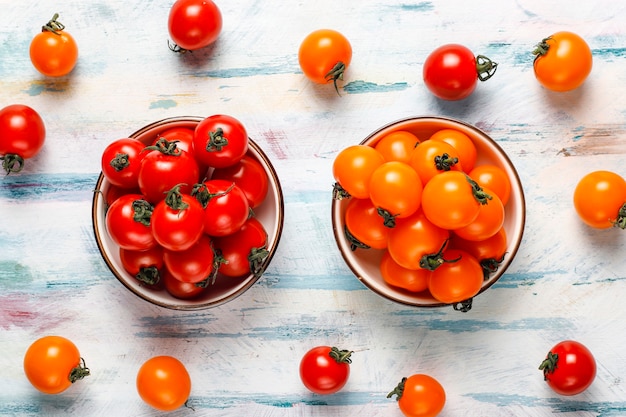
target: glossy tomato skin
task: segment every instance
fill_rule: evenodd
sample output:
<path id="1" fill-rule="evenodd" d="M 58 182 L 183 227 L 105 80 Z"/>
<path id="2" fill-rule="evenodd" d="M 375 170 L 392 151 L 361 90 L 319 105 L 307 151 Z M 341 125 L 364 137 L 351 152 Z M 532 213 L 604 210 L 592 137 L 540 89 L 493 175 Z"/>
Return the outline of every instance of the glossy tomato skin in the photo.
<path id="1" fill-rule="evenodd" d="M 194 189 L 194 194 L 204 207 L 204 229 L 205 233 L 211 236 L 225 236 L 233 233 L 240 229 L 248 218 L 250 214 L 250 209 L 247 197 L 243 191 L 233 182 L 225 180 L 215 179 L 209 179 Z"/>
<path id="2" fill-rule="evenodd" d="M 591 227 L 601 229 L 609 228 L 617 225 L 622 228 L 623 222 L 620 213 L 620 209 L 626 202 L 626 180 L 620 175 L 610 171 L 601 170 L 590 172 L 581 178 L 575 188 L 573 195 L 573 201 L 576 212 L 584 223 Z"/>
<path id="3" fill-rule="evenodd" d="M 50 21 L 44 28 L 41 32 L 34 36 L 31 42 L 29 50 L 30 58 L 33 65 L 42 75 L 53 77 L 58 77 L 68 75 L 74 68 L 78 59 L 78 48 L 75 39 L 67 32 L 63 30 L 64 26 L 56 21 L 57 15 Z M 44 29 L 49 26 L 50 30 Z M 55 29 L 55 34 L 51 29 Z"/>
<path id="4" fill-rule="evenodd" d="M 480 290 L 484 281 L 484 275 L 482 267 L 476 258 L 470 254 L 462 250 L 456 249 L 447 249 L 443 254 L 443 258 L 444 262 L 431 273 L 429 280 L 429 290 L 432 296 L 437 300 L 443 303 L 450 304 L 463 302 L 475 296 Z"/>
<path id="5" fill-rule="evenodd" d="M 390 133 L 386 135 L 377 142 L 374 147 L 383 157 L 385 161 L 397 161 L 407 163 L 409 163 L 412 154 L 417 146 L 421 142 L 419 138 L 411 132 L 399 130 Z"/>
<path id="6" fill-rule="evenodd" d="M 388 399 L 397 394 L 397 399 L 398 405 L 402 413 L 407 417 L 436 417 L 444 408 L 446 400 L 446 394 L 444 388 L 436 379 L 429 375 L 423 374 L 414 374 L 402 380 L 394 390 L 387 395 Z"/>
<path id="7" fill-rule="evenodd" d="M 341 187 L 350 195 L 357 198 L 369 198 L 370 194 L 370 179 L 374 171 L 385 162 L 383 155 L 375 149 L 366 145 L 352 145 L 341 150 L 336 156 L 333 162 L 332 170 L 334 178 Z"/>
<path id="8" fill-rule="evenodd" d="M 191 379 L 187 370 L 182 362 L 175 358 L 170 356 L 155 356 L 146 361 L 140 368 L 137 374 L 136 385 L 138 393 L 144 402 L 158 410 L 165 411 L 172 411 L 177 409 L 184 405 L 188 399 L 191 391 Z"/>
<path id="9" fill-rule="evenodd" d="M 167 270 L 171 273 L 173 277 L 183 282 L 194 283 L 198 283 L 207 279 L 213 271 L 214 263 L 214 252 L 211 240 L 208 236 L 203 235 L 194 245 L 187 249 L 182 251 L 178 251 L 164 250 L 164 260 Z"/>
<path id="10" fill-rule="evenodd" d="M 457 129 L 441 129 L 433 134 L 428 140 L 441 141 L 450 145 L 454 148 L 458 155 L 459 162 L 464 172 L 470 172 L 474 167 L 476 163 L 478 153 L 475 144 L 469 136 Z"/>
<path id="11" fill-rule="evenodd" d="M 223 24 L 222 15 L 217 5 L 212 0 L 177 0 L 171 7 L 168 19 L 168 30 L 173 41 L 179 48 L 192 51 L 205 47 L 215 42 L 219 36 Z"/>
<path id="12" fill-rule="evenodd" d="M 162 279 L 166 291 L 175 298 L 187 300 L 197 298 L 205 291 L 205 287 L 197 285 L 194 283 L 180 281 L 173 276 L 166 268 L 163 272 Z"/>
<path id="13" fill-rule="evenodd" d="M 89 369 L 85 367 L 77 347 L 72 341 L 60 336 L 45 336 L 32 343 L 26 351 L 24 359 L 24 371 L 30 383 L 38 390 L 47 394 L 58 394 L 66 390 L 77 380 L 89 375 Z"/>
<path id="14" fill-rule="evenodd" d="M 429 54 L 424 63 L 423 70 L 423 77 L 425 84 L 432 94 L 441 99 L 448 100 L 460 100 L 466 98 L 475 90 L 477 83 L 476 59 L 471 50 L 464 46 L 456 44 L 448 44 L 439 47 Z"/>
<path id="15" fill-rule="evenodd" d="M 134 189 L 138 188 L 138 182 L 139 172 L 144 153 L 143 151 L 145 147 L 140 141 L 132 138 L 122 138 L 114 141 L 109 144 L 102 153 L 101 162 L 102 173 L 109 182 L 114 185 L 126 189 Z"/>
<path id="16" fill-rule="evenodd" d="M 511 181 L 505 170 L 495 165 L 489 164 L 482 164 L 474 167 L 468 174 L 479 186 L 492 190 L 499 198 L 504 206 L 508 203 L 511 193 L 512 186 Z"/>
<path id="17" fill-rule="evenodd" d="M 244 193 L 248 200 L 249 206 L 253 209 L 261 205 L 267 196 L 269 189 L 269 178 L 267 173 L 259 161 L 249 154 L 245 154 L 238 163 L 228 167 L 215 169 L 212 174 L 211 179 L 220 179 L 234 182 Z"/>
<path id="18" fill-rule="evenodd" d="M 395 262 L 387 250 L 385 251 L 381 259 L 380 266 L 380 271 L 384 281 L 389 285 L 409 291 L 414 292 L 419 292 L 427 290 L 431 272 L 430 270 L 421 268 L 417 269 L 407 269 Z"/>
<path id="19" fill-rule="evenodd" d="M 268 236 L 264 226 L 255 218 L 251 216 L 238 231 L 228 236 L 218 237 L 214 239 L 214 248 L 219 251 L 225 262 L 220 264 L 219 268 L 219 272 L 228 277 L 241 277 L 252 273 L 256 275 L 263 272 L 260 268 L 268 254 L 267 250 Z"/>
<path id="20" fill-rule="evenodd" d="M 151 220 L 151 228 L 154 238 L 164 249 L 172 251 L 183 251 L 188 249 L 194 245 L 203 235 L 204 210 L 198 201 L 193 197 L 187 194 L 181 194 L 182 204 L 187 206 L 184 208 L 174 208 L 169 205 L 167 200 L 160 201 L 154 208 Z"/>
<path id="21" fill-rule="evenodd" d="M 122 265 L 125 271 L 143 283 L 151 286 L 160 284 L 162 279 L 162 273 L 164 269 L 163 249 L 160 245 L 156 245 L 150 249 L 138 251 L 120 248 L 119 252 Z"/>
<path id="22" fill-rule="evenodd" d="M 198 182 L 200 175 L 200 170 L 198 164 L 193 156 L 180 149 L 174 154 L 168 154 L 158 150 L 150 150 L 142 159 L 138 177 L 138 182 L 139 188 L 147 201 L 153 204 L 155 204 L 163 200 L 169 190 L 180 184 L 182 193 L 190 193 L 194 184 Z"/>
<path id="23" fill-rule="evenodd" d="M 450 144 L 443 141 L 433 140 L 426 140 L 416 147 L 409 159 L 409 164 L 418 174 L 422 183 L 427 184 L 431 178 L 440 173 L 448 171 L 463 171 L 462 165 L 459 152 Z"/>
<path id="24" fill-rule="evenodd" d="M 247 153 L 249 140 L 247 132 L 243 124 L 234 117 L 226 115 L 212 115 L 202 120 L 195 128 L 193 145 L 195 158 L 207 166 L 215 168 L 222 168 L 231 166 L 237 164 Z"/>
<path id="25" fill-rule="evenodd" d="M 461 228 L 454 230 L 454 234 L 458 235 L 466 240 L 481 241 L 489 238 L 496 234 L 501 229 L 504 224 L 505 214 L 504 206 L 497 194 L 486 188 L 482 188 L 486 193 L 491 196 L 491 199 L 487 200 L 485 204 L 480 205 L 477 217 L 469 224 Z"/>
<path id="26" fill-rule="evenodd" d="M 541 85 L 550 90 L 560 92 L 573 90 L 582 85 L 592 70 L 593 60 L 591 50 L 583 38 L 574 33 L 566 31 L 560 31 L 546 38 L 537 46 L 534 52 L 536 56 L 533 66 L 535 76 Z"/>
<path id="27" fill-rule="evenodd" d="M 392 219 L 386 218 L 385 221 L 390 227 L 394 227 L 395 223 L 395 219 L 405 218 L 416 212 L 420 208 L 422 193 L 422 182 L 417 172 L 408 164 L 397 161 L 390 161 L 382 164 L 371 175 L 369 186 L 369 196 L 373 204 L 379 209 L 392 216 Z"/>
<path id="28" fill-rule="evenodd" d="M 155 246 L 157 243 L 152 233 L 150 224 L 152 217 L 150 213 L 152 206 L 144 200 L 142 195 L 138 194 L 125 194 L 112 203 L 107 211 L 105 221 L 107 230 L 111 239 L 120 247 L 129 250 L 140 251 L 149 249 Z"/>
<path id="29" fill-rule="evenodd" d="M 350 64 L 352 57 L 352 48 L 350 43 L 346 37 L 338 31 L 330 29 L 319 29 L 308 34 L 301 44 L 298 53 L 299 64 L 303 72 L 307 78 L 316 83 L 324 84 L 332 81 L 336 84 L 336 79 L 343 79 L 343 74 Z"/>
<path id="30" fill-rule="evenodd" d="M 351 198 L 348 202 L 344 218 L 346 230 L 356 241 L 370 248 L 379 249 L 383 249 L 387 247 L 388 234 L 390 229 L 384 225 L 382 220 L 376 208 L 370 199 L 363 199 Z"/>
<path id="31" fill-rule="evenodd" d="M 543 371 L 546 383 L 558 394 L 567 396 L 579 394 L 586 390 L 594 381 L 596 373 L 596 362 L 594 356 L 588 348 L 579 342 L 571 340 L 566 340 L 556 344 L 549 352 L 546 358 L 540 365 L 539 369 Z"/>
<path id="32" fill-rule="evenodd" d="M 300 377 L 305 387 L 314 393 L 322 395 L 326 395 L 336 393 L 344 387 L 348 380 L 350 373 L 350 365 L 351 361 L 350 356 L 352 352 L 335 348 L 328 346 L 317 346 L 306 352 L 301 360 L 299 369 Z"/>
<path id="33" fill-rule="evenodd" d="M 23 166 L 24 160 L 35 156 L 42 148 L 45 140 L 46 132 L 45 126 L 41 117 L 35 110 L 28 106 L 19 104 L 13 104 L 5 107 L 0 110 L 0 155 L 3 161 L 3 167 L 7 173 L 14 172 L 19 172 Z"/>

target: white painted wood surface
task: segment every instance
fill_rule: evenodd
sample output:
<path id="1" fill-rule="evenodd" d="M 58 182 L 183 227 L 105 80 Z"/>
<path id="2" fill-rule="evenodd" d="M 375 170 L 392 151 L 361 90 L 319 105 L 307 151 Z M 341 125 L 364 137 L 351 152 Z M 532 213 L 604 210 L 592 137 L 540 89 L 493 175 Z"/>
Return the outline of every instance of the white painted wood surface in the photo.
<path id="1" fill-rule="evenodd" d="M 218 2 L 225 21 L 218 43 L 204 51 L 179 56 L 167 50 L 167 17 L 171 0 L 1 1 L 0 106 L 23 102 L 41 113 L 49 132 L 44 149 L 20 174 L 0 177 L 0 416 L 136 416 L 159 415 L 140 401 L 133 384 L 140 364 L 154 354 L 171 354 L 186 363 L 193 381 L 191 407 L 170 415 L 243 416 L 402 416 L 394 401 L 384 398 L 403 376 L 419 372 L 437 377 L 449 395 L 442 416 L 626 416 L 626 303 L 626 234 L 618 230 L 592 230 L 582 225 L 572 207 L 572 191 L 578 179 L 591 170 L 608 169 L 625 175 L 626 132 L 626 3 L 615 0 L 588 2 L 524 0 L 439 0 L 412 2 L 383 0 L 292 2 L 239 0 Z M 464 314 L 450 309 L 416 309 L 392 303 L 366 290 L 344 264 L 333 240 L 330 220 L 331 166 L 335 153 L 388 122 L 410 115 L 444 115 L 477 125 L 499 142 L 516 165 L 526 192 L 527 220 L 524 241 L 512 266 L 498 283 L 475 300 L 471 311 Z M 106 268 L 93 238 L 90 214 L 92 190 L 99 172 L 100 154 L 106 144 L 158 119 L 174 116 L 204 116 L 224 112 L 240 119 L 271 159 L 282 181 L 286 213 L 283 237 L 268 272 L 250 291 L 227 305 L 198 312 L 176 312 L 149 305 L 126 291 Z M 431 49 L 448 42 L 462 43 L 500 63 L 497 74 L 463 102 L 440 102 L 428 93 L 421 80 L 422 63 Z M 532 75 L 532 48 L 539 40 L 559 30 L 572 30 L 586 38 L 594 53 L 594 68 L 584 87 L 569 93 L 551 93 L 541 88 Z M 29 384 L 22 371 L 22 356 L 31 342 L 46 334 L 60 334 L 75 341 L 93 374 L 58 397 L 38 394 Z M 339 98 L 331 86 L 311 85 L 298 68 L 297 49 L 305 34 L 322 27 L 336 28 L 350 39 L 355 53 Z M 548 390 L 537 367 L 551 346 L 570 337 L 588 345 L 598 361 L 598 376 L 589 391 L 574 397 L 561 397 Z M 79 65 L 69 77 L 46 80 L 33 69 L 28 56 L 29 40 L 56 11 L 79 45 Z M 306 391 L 298 378 L 298 364 L 303 352 L 321 343 L 355 350 L 350 381 L 340 394 L 319 397 Z"/>

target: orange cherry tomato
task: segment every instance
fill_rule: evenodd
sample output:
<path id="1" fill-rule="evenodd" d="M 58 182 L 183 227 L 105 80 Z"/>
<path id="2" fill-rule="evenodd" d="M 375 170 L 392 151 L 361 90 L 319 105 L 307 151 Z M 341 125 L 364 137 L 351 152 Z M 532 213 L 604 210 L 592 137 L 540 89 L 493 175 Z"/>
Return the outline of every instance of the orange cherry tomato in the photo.
<path id="1" fill-rule="evenodd" d="M 442 385 L 434 378 L 425 374 L 415 374 L 408 377 L 403 378 L 396 388 L 386 396 L 389 398 L 397 394 L 396 398 L 400 411 L 407 417 L 436 417 L 441 412 L 445 405 L 446 399 L 445 391 Z"/>
<path id="2" fill-rule="evenodd" d="M 409 163 L 412 154 L 416 147 L 420 143 L 420 139 L 415 135 L 407 131 L 395 131 L 386 135 L 376 143 L 375 148 L 377 150 L 381 153 L 386 161 L 396 161 Z"/>
<path id="3" fill-rule="evenodd" d="M 54 77 L 64 76 L 70 73 L 77 63 L 78 55 L 78 49 L 77 44 L 73 37 L 68 33 L 64 31 L 65 26 L 56 20 L 59 16 L 56 13 L 53 17 L 31 41 L 29 53 L 31 61 L 35 68 L 44 75 Z"/>
<path id="4" fill-rule="evenodd" d="M 484 203 L 480 205 L 478 215 L 475 220 L 466 226 L 454 230 L 454 233 L 464 239 L 472 241 L 479 241 L 484 240 L 496 234 L 502 227 L 504 223 L 505 215 L 504 207 L 499 197 L 488 189 L 484 187 L 483 191 L 492 197 Z"/>
<path id="5" fill-rule="evenodd" d="M 445 247 L 450 236 L 449 231 L 436 226 L 428 220 L 422 211 L 419 210 L 411 216 L 398 220 L 395 227 L 390 230 L 388 238 L 388 250 L 393 259 L 404 268 L 411 269 L 427 268 L 429 265 L 426 257 L 432 256 L 438 254 Z"/>
<path id="6" fill-rule="evenodd" d="M 178 409 L 187 402 L 191 389 L 191 379 L 183 363 L 171 356 L 155 356 L 145 362 L 140 368 L 137 375 L 136 382 L 137 391 L 144 402 L 158 410 L 165 411 L 170 411 Z"/>
<path id="7" fill-rule="evenodd" d="M 313 32 L 306 36 L 300 46 L 298 56 L 300 67 L 307 78 L 317 83 L 324 84 L 332 81 L 337 91 L 337 80 L 343 80 L 344 73 L 350 64 L 352 57 L 352 48 L 350 43 L 344 35 L 337 31 L 330 29 L 321 29 Z"/>
<path id="8" fill-rule="evenodd" d="M 370 198 L 375 207 L 383 212 L 380 214 L 384 217 L 385 225 L 389 227 L 394 227 L 396 218 L 403 218 L 409 216 L 419 209 L 421 203 L 422 191 L 422 183 L 418 174 L 411 166 L 405 163 L 396 161 L 389 161 L 379 166 L 372 174 L 369 185 L 370 191 Z"/>
<path id="9" fill-rule="evenodd" d="M 424 186 L 422 197 L 422 208 L 427 218 L 434 224 L 441 228 L 453 230 L 467 226 L 475 220 L 480 210 L 480 205 L 488 200 L 484 192 L 480 187 L 475 186 L 472 180 L 465 173 L 456 171 L 447 171 L 435 176 Z"/>
<path id="10" fill-rule="evenodd" d="M 358 241 L 353 243 L 359 248 L 359 243 L 363 244 L 370 248 L 379 249 L 386 248 L 388 235 L 390 229 L 384 225 L 381 217 L 370 199 L 363 199 L 351 198 L 347 205 L 345 215 L 345 226 L 352 237 Z"/>
<path id="11" fill-rule="evenodd" d="M 558 91 L 569 91 L 581 86 L 591 72 L 593 61 L 591 50 L 583 38 L 574 33 L 566 31 L 560 31 L 544 39 L 538 44 L 533 52 L 536 56 L 534 63 L 534 73 L 539 83 L 549 90 Z"/>
<path id="12" fill-rule="evenodd" d="M 397 263 L 391 256 L 387 250 L 381 258 L 380 267 L 380 271 L 384 281 L 389 285 L 407 290 L 413 292 L 420 292 L 428 289 L 429 278 L 431 271 L 427 269 L 407 269 Z"/>
<path id="13" fill-rule="evenodd" d="M 437 300 L 443 303 L 449 304 L 462 302 L 467 300 L 478 294 L 482 286 L 484 279 L 484 275 L 482 267 L 476 258 L 467 252 L 457 249 L 448 249 L 443 254 L 443 258 L 444 262 L 431 273 L 429 283 L 429 290 L 432 296 Z"/>
<path id="14" fill-rule="evenodd" d="M 409 164 L 417 171 L 424 186 L 431 178 L 440 173 L 452 170 L 455 171 L 462 171 L 462 165 L 461 165 L 458 151 L 451 145 L 442 141 L 437 141 L 425 140 L 418 145 L 411 156 Z"/>
<path id="15" fill-rule="evenodd" d="M 372 147 L 365 145 L 352 145 L 340 151 L 335 158 L 333 165 L 333 175 L 338 184 L 348 193 L 352 196 L 358 198 L 369 198 L 369 188 L 370 178 L 375 169 L 382 165 L 385 161 L 382 155 Z"/>
<path id="16" fill-rule="evenodd" d="M 428 140 L 442 141 L 447 143 L 453 147 L 457 151 L 460 163 L 464 171 L 467 172 L 471 171 L 474 167 L 477 159 L 477 150 L 471 138 L 461 131 L 454 129 L 442 129 L 433 134 Z"/>
<path id="17" fill-rule="evenodd" d="M 493 164 L 485 164 L 477 166 L 469 172 L 469 176 L 482 187 L 487 188 L 496 193 L 504 205 L 506 205 L 510 197 L 512 185 L 509 177 L 503 169 Z"/>
<path id="18" fill-rule="evenodd" d="M 616 226 L 624 229 L 626 226 L 626 180 L 621 176 L 613 172 L 600 170 L 588 173 L 578 183 L 574 191 L 574 206 L 579 216 L 583 222 L 592 227 L 602 229 Z"/>
<path id="19" fill-rule="evenodd" d="M 58 394 L 66 390 L 75 382 L 91 374 L 81 357 L 78 349 L 71 340 L 58 336 L 45 336 L 32 343 L 25 353 L 24 362 L 24 371 L 31 384 L 38 390 L 47 394 Z"/>

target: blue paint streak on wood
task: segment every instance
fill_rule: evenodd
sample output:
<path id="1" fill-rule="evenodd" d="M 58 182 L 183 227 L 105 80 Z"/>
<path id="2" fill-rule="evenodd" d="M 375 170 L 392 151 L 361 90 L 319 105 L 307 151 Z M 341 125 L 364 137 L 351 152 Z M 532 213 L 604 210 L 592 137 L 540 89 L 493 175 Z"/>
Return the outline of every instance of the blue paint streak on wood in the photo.
<path id="1" fill-rule="evenodd" d="M 194 72 L 189 75 L 199 77 L 218 78 L 222 79 L 239 78 L 270 75 L 285 74 L 301 73 L 297 64 L 282 63 L 280 64 L 271 64 L 254 67 L 236 68 L 217 69 L 200 72 Z"/>
<path id="2" fill-rule="evenodd" d="M 152 109 L 167 109 L 172 108 L 177 106 L 177 102 L 175 100 L 169 99 L 162 99 L 151 102 L 149 108 Z"/>
<path id="3" fill-rule="evenodd" d="M 368 82 L 360 80 L 356 80 L 348 83 L 343 86 L 344 91 L 349 94 L 376 93 L 390 92 L 406 90 L 410 87 L 408 83 L 404 82 L 400 82 L 387 84 L 377 84 L 372 82 Z"/>
<path id="4" fill-rule="evenodd" d="M 393 7 L 399 9 L 404 12 L 421 12 L 430 11 L 434 10 L 434 6 L 432 2 L 426 1 L 413 4 L 403 4 Z"/>
<path id="5" fill-rule="evenodd" d="M 10 200 L 18 200 L 22 202 L 30 200 L 44 200 L 77 201 L 92 200 L 93 194 L 99 173 L 97 174 L 51 174 L 43 175 L 39 174 L 11 175 L 5 176 L 0 183 L 0 198 Z"/>
<path id="6" fill-rule="evenodd" d="M 338 289 L 346 291 L 356 291 L 367 289 L 353 274 L 335 274 L 328 272 L 322 274 L 290 275 L 266 273 L 263 276 L 255 285 L 276 289 L 316 290 L 327 290 Z"/>

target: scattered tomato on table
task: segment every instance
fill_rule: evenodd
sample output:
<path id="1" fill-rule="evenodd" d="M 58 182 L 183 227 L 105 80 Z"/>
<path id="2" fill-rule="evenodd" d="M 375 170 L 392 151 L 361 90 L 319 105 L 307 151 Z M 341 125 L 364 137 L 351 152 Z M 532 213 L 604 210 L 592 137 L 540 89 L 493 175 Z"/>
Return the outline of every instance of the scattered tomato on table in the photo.
<path id="1" fill-rule="evenodd" d="M 176 0 L 170 10 L 168 21 L 168 30 L 174 44 L 169 44 L 171 50 L 175 52 L 184 52 L 197 50 L 208 46 L 216 41 L 221 33 L 222 25 L 222 15 L 217 5 L 212 0 Z"/>
<path id="2" fill-rule="evenodd" d="M 31 344 L 25 354 L 23 363 L 26 376 L 32 385 L 38 390 L 47 394 L 58 394 L 66 390 L 74 383 L 90 375 L 90 371 L 85 365 L 85 361 L 81 357 L 78 349 L 74 343 L 65 337 L 57 336 L 44 336 Z"/>
<path id="3" fill-rule="evenodd" d="M 24 168 L 25 159 L 31 158 L 38 154 L 43 146 L 46 135 L 46 129 L 43 120 L 36 110 L 28 106 L 20 104 L 13 104 L 0 109 L 0 159 L 2 162 L 2 167 L 7 174 L 20 172 Z"/>
<path id="4" fill-rule="evenodd" d="M 305 76 L 315 83 L 324 84 L 332 82 L 338 94 L 337 80 L 343 80 L 345 72 L 351 63 L 352 57 L 352 47 L 348 39 L 341 33 L 335 30 L 329 29 L 319 29 L 308 34 L 304 39 L 299 47 L 298 56 L 299 64 Z"/>
<path id="5" fill-rule="evenodd" d="M 143 401 L 155 409 L 163 411 L 173 411 L 185 405 L 188 400 L 191 390 L 191 378 L 184 364 L 179 360 L 171 356 L 154 356 L 143 364 L 137 372 L 136 383 L 137 392 Z"/>
<path id="6" fill-rule="evenodd" d="M 549 386 L 553 390 L 558 394 L 567 396 L 579 394 L 586 390 L 590 386 L 594 380 L 596 375 L 596 362 L 594 357 L 590 350 L 581 343 L 573 340 L 566 340 L 556 344 L 548 353 L 545 360 L 541 362 L 539 369 L 543 371 L 544 379 Z"/>
<path id="7" fill-rule="evenodd" d="M 441 99 L 448 100 L 460 100 L 466 98 L 472 94 L 476 87 L 478 80 L 485 81 L 489 79 L 495 74 L 498 64 L 483 55 L 474 56 L 473 52 L 465 46 L 457 44 L 446 44 L 437 48 L 428 55 L 423 66 L 423 81 L 432 94 Z"/>
<path id="8" fill-rule="evenodd" d="M 446 400 L 446 394 L 444 388 L 436 379 L 429 375 L 423 374 L 415 374 L 408 377 L 404 377 L 396 387 L 386 397 L 391 398 L 395 395 L 401 412 L 407 417 L 436 417 L 443 410 Z"/>
<path id="9" fill-rule="evenodd" d="M 341 350 L 335 347 L 325 346 L 317 346 L 306 352 L 301 360 L 299 370 L 301 379 L 306 388 L 314 393 L 324 395 L 336 393 L 344 387 L 349 378 L 352 351 L 346 350 Z"/>
<path id="10" fill-rule="evenodd" d="M 41 74 L 52 77 L 58 77 L 68 75 L 74 68 L 78 59 L 78 48 L 75 39 L 65 30 L 65 26 L 57 20 L 59 16 L 56 12 L 52 19 L 42 27 L 42 31 L 36 35 L 31 41 L 29 53 L 32 64 Z"/>
<path id="11" fill-rule="evenodd" d="M 626 228 L 626 180 L 620 175 L 612 171 L 600 170 L 588 173 L 580 179 L 575 188 L 573 195 L 573 203 L 576 211 L 582 221 L 589 226 L 594 228 L 603 229 L 613 227 Z"/>
<path id="12" fill-rule="evenodd" d="M 573 90 L 582 85 L 589 75 L 592 69 L 593 61 L 592 52 L 585 40 L 574 32 L 562 31 L 543 39 L 535 48 L 533 52 L 535 56 L 533 67 L 535 76 L 541 85 L 550 90 L 561 92 Z"/>

